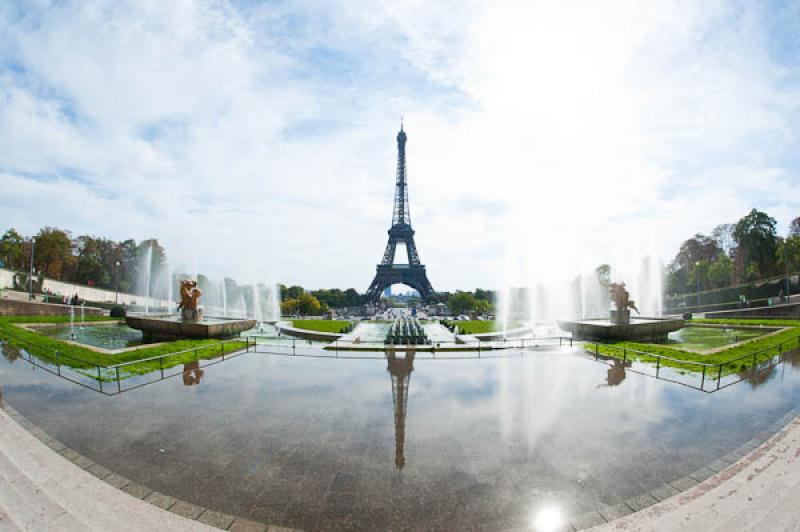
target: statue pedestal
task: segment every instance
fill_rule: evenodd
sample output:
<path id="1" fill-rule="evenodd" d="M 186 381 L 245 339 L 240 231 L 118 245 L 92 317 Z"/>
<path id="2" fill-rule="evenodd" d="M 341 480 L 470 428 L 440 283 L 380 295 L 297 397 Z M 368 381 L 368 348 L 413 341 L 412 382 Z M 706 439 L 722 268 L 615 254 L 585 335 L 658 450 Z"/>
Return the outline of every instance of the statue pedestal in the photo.
<path id="1" fill-rule="evenodd" d="M 619 310 L 610 310 L 610 323 L 617 325 L 626 325 L 630 323 L 630 310 L 626 309 L 621 311 Z"/>
<path id="2" fill-rule="evenodd" d="M 202 321 L 203 317 L 202 309 L 191 309 L 181 308 L 181 317 L 182 321 L 187 322 Z"/>

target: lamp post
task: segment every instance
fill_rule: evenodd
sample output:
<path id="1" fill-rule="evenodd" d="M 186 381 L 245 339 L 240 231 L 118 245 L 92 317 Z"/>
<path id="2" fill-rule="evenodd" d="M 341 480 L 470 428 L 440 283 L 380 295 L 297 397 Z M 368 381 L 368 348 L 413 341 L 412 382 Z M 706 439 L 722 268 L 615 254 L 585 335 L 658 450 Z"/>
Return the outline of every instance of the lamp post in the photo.
<path id="1" fill-rule="evenodd" d="M 700 276 L 699 271 L 700 261 L 696 261 L 695 265 L 696 287 L 697 296 L 697 300 L 696 304 L 699 311 L 700 303 Z"/>
<path id="2" fill-rule="evenodd" d="M 34 264 L 35 242 L 35 237 L 31 237 L 31 258 L 29 276 L 29 301 L 33 301 L 33 286 Z"/>
<path id="3" fill-rule="evenodd" d="M 119 270 L 120 264 L 121 264 L 119 260 L 116 260 L 115 263 L 116 276 L 115 289 L 115 305 L 118 304 L 119 281 Z"/>
<path id="4" fill-rule="evenodd" d="M 790 302 L 790 284 L 789 273 L 788 250 L 790 238 L 790 235 L 788 235 L 784 241 L 784 252 L 785 274 L 785 302 L 788 303 Z"/>

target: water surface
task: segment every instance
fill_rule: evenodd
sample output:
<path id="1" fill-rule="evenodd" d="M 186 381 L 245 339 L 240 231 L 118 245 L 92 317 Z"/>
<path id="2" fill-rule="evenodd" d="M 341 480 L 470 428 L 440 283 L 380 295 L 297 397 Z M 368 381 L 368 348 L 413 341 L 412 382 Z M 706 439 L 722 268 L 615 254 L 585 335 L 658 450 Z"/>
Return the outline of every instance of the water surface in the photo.
<path id="1" fill-rule="evenodd" d="M 779 365 L 748 381 L 709 394 L 637 374 L 619 365 L 611 367 L 583 356 L 579 349 L 565 349 L 478 359 L 433 359 L 374 354 L 383 358 L 359 360 L 297 357 L 250 353 L 207 368 L 186 367 L 188 373 L 109 398 L 74 385 L 19 360 L 0 359 L 0 386 L 5 400 L 57 439 L 95 461 L 148 487 L 216 510 L 279 525 L 309 529 L 501 529 L 529 525 L 538 509 L 549 505 L 566 514 L 582 513 L 638 496 L 692 472 L 747 442 L 786 414 L 800 401 L 800 362 Z"/>

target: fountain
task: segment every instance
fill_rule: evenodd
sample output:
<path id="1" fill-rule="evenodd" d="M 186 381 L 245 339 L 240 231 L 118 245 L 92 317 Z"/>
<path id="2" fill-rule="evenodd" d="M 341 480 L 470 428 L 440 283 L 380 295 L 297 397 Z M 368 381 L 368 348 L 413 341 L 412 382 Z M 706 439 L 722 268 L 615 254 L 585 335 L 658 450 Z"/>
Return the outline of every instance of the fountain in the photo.
<path id="1" fill-rule="evenodd" d="M 181 300 L 179 305 L 181 312 L 177 317 L 170 315 L 161 316 L 129 314 L 126 318 L 127 326 L 143 331 L 144 342 L 175 340 L 190 338 L 215 338 L 232 336 L 255 326 L 256 321 L 247 319 L 204 318 L 203 311 L 199 306 L 199 299 L 202 294 L 195 280 L 181 280 L 180 289 Z"/>
<path id="2" fill-rule="evenodd" d="M 685 321 L 681 319 L 668 319 L 656 317 L 631 317 L 630 310 L 638 310 L 634 302 L 630 299 L 624 283 L 609 283 L 608 291 L 615 308 L 611 311 L 608 319 L 557 320 L 557 324 L 561 329 L 572 333 L 573 338 L 577 340 L 604 341 L 621 341 L 662 342 L 667 340 L 668 333 L 675 331 L 685 326 Z"/>
<path id="3" fill-rule="evenodd" d="M 70 305 L 69 309 L 70 313 L 70 337 L 73 341 L 75 338 L 75 328 L 74 323 L 75 319 L 74 306 Z"/>

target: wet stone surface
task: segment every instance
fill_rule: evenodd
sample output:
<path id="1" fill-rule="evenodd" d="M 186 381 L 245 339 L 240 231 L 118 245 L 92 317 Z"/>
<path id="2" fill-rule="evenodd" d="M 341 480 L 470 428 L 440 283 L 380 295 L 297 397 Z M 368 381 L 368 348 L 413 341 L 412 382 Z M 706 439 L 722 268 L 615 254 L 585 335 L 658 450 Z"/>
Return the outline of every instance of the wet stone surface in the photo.
<path id="1" fill-rule="evenodd" d="M 626 515 L 691 487 L 721 469 L 780 424 L 800 399 L 800 364 L 789 363 L 752 383 L 746 382 L 709 394 L 629 372 L 623 375 L 568 349 L 503 358 L 474 360 L 348 360 L 297 358 L 251 353 L 192 374 L 194 379 L 173 378 L 108 398 L 32 367 L 22 360 L 0 359 L 2 398 L 51 437 L 68 446 L 61 454 L 109 483 L 175 513 L 234 530 L 265 530 L 265 525 L 309 529 L 526 529 L 541 512 L 558 513 L 568 528 L 581 528 Z"/>

